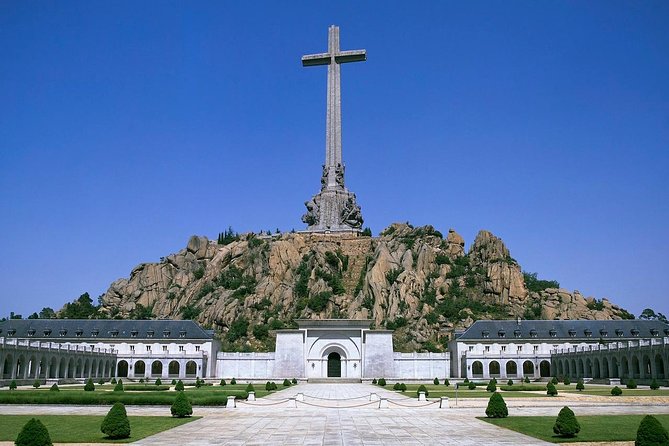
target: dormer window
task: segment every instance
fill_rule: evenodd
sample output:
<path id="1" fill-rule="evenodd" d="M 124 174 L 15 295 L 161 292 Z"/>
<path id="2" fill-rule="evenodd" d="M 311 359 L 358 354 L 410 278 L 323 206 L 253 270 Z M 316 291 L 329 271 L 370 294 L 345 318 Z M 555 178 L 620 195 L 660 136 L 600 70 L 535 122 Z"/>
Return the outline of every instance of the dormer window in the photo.
<path id="1" fill-rule="evenodd" d="M 132 330 L 131 333 L 130 332 L 132 338 L 136 338 L 138 334 L 138 330 L 134 329 L 136 330 Z"/>
<path id="2" fill-rule="evenodd" d="M 608 335 L 608 331 L 605 329 L 600 329 L 600 331 L 599 332 L 602 337 L 607 337 Z"/>
<path id="3" fill-rule="evenodd" d="M 485 338 L 489 338 L 489 331 L 487 330 L 483 330 L 482 333 L 482 337 Z"/>
<path id="4" fill-rule="evenodd" d="M 506 334 L 504 330 L 499 330 L 498 333 L 498 337 L 501 338 L 505 338 L 505 334 Z"/>
<path id="5" fill-rule="evenodd" d="M 12 328 L 9 328 L 7 332 L 8 336 L 14 336 L 16 333 L 16 329 Z"/>
<path id="6" fill-rule="evenodd" d="M 616 329 L 615 332 L 618 337 L 622 337 L 624 335 L 624 331 L 621 329 Z"/>
<path id="7" fill-rule="evenodd" d="M 49 337 L 51 335 L 52 331 L 51 329 L 44 329 L 43 333 L 45 337 Z"/>
<path id="8" fill-rule="evenodd" d="M 118 337 L 119 331 L 116 329 L 114 329 L 110 331 L 110 336 L 116 338 L 114 337 Z"/>
<path id="9" fill-rule="evenodd" d="M 179 333 L 180 338 L 185 338 L 186 336 L 186 330 L 181 330 Z"/>
<path id="10" fill-rule="evenodd" d="M 657 337 L 659 334 L 659 330 L 655 329 L 656 328 L 651 328 L 650 331 L 651 335 L 655 337 Z"/>
<path id="11" fill-rule="evenodd" d="M 83 334 L 83 329 L 79 328 L 75 331 L 75 335 L 78 337 L 81 337 Z"/>
<path id="12" fill-rule="evenodd" d="M 637 337 L 638 337 L 640 332 L 639 331 L 638 329 L 634 328 L 630 330 L 630 331 L 632 335 L 632 336 Z"/>
<path id="13" fill-rule="evenodd" d="M 63 328 L 59 330 L 59 334 L 62 338 L 63 337 L 67 335 L 67 330 Z"/>
<path id="14" fill-rule="evenodd" d="M 35 335 L 36 331 L 35 329 L 31 328 L 30 328 L 27 333 L 28 333 L 28 336 L 33 337 Z"/>
<path id="15" fill-rule="evenodd" d="M 550 329 L 552 330 L 549 330 L 549 333 L 550 337 L 556 337 L 557 333 L 558 332 L 554 329 Z"/>
<path id="16" fill-rule="evenodd" d="M 171 330 L 164 330 L 163 333 L 163 337 L 167 338 L 168 337 L 169 337 L 171 332 L 169 331 Z"/>
<path id="17" fill-rule="evenodd" d="M 589 329 L 585 329 L 584 331 L 584 335 L 587 337 L 591 337 L 592 335 L 592 331 Z"/>
<path id="18" fill-rule="evenodd" d="M 570 337 L 575 337 L 577 333 L 578 332 L 574 329 L 570 329 L 569 328 L 568 333 Z"/>
<path id="19" fill-rule="evenodd" d="M 514 329 L 514 337 L 516 338 L 520 338 L 521 336 L 521 330 L 516 329 L 515 331 Z"/>
<path id="20" fill-rule="evenodd" d="M 154 335 L 154 330 L 147 330 L 147 337 L 152 338 Z"/>
<path id="21" fill-rule="evenodd" d="M 538 336 L 537 330 L 533 329 L 531 329 L 529 333 L 530 335 L 530 337 L 535 338 Z"/>
<path id="22" fill-rule="evenodd" d="M 99 329 L 95 328 L 91 331 L 92 338 L 93 337 L 97 337 L 99 334 Z"/>

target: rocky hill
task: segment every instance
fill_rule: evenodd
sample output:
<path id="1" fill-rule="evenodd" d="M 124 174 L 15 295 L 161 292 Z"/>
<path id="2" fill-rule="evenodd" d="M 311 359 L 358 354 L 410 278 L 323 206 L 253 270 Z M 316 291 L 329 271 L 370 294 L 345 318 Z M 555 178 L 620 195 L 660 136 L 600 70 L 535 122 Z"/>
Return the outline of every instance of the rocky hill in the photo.
<path id="1" fill-rule="evenodd" d="M 430 226 L 415 228 L 407 224 L 393 224 L 375 238 L 353 234 L 335 235 L 296 233 L 265 235 L 227 233 L 216 241 L 193 235 L 185 249 L 162 259 L 160 263 L 144 263 L 134 268 L 127 279 L 116 280 L 101 298 L 101 310 L 107 317 L 133 317 L 139 310 L 159 318 L 191 318 L 217 330 L 227 349 L 256 350 L 272 348 L 269 330 L 294 326 L 294 320 L 300 318 L 370 318 L 377 328 L 395 329 L 396 350 L 443 350 L 451 330 L 469 325 L 476 319 L 496 318 L 555 319 L 611 319 L 632 317 L 629 313 L 604 299 L 599 300 L 555 287 L 556 283 L 540 281 L 534 276 L 524 274 L 501 239 L 487 231 L 481 230 L 467 253 L 462 237 L 452 230 L 445 237 Z"/>

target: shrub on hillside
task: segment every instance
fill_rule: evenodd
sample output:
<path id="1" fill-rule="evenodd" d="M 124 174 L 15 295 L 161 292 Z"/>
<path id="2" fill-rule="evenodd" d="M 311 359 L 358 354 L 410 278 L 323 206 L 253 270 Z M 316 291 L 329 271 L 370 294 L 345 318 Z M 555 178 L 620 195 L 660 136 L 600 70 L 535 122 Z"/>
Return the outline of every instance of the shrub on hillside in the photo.
<path id="1" fill-rule="evenodd" d="M 104 419 L 101 425 L 101 431 L 111 439 L 117 439 L 128 438 L 130 435 L 130 426 L 125 407 L 123 403 L 117 402 L 112 407 Z"/>
<path id="2" fill-rule="evenodd" d="M 178 391 L 184 391 L 184 382 L 183 384 L 182 380 L 178 380 L 178 381 L 175 386 L 175 390 Z"/>
<path id="3" fill-rule="evenodd" d="M 582 391 L 585 389 L 584 382 L 582 378 L 579 378 L 576 385 L 576 390 L 581 391 Z"/>
<path id="4" fill-rule="evenodd" d="M 157 380 L 156 378 L 155 385 L 158 386 L 162 385 L 162 382 L 160 378 L 158 378 Z"/>
<path id="5" fill-rule="evenodd" d="M 651 415 L 646 415 L 642 420 L 637 431 L 636 437 L 635 446 L 648 446 L 669 445 L 669 434 L 667 431 L 657 419 Z"/>
<path id="6" fill-rule="evenodd" d="M 15 445 L 20 446 L 53 446 L 47 429 L 37 418 L 31 418 L 23 427 L 19 433 L 15 441 Z"/>
<path id="7" fill-rule="evenodd" d="M 475 382 L 472 381 L 468 383 L 468 389 L 471 390 L 475 390 L 476 388 L 477 387 Z"/>
<path id="8" fill-rule="evenodd" d="M 501 394 L 495 393 L 490 397 L 488 405 L 485 412 L 488 418 L 504 418 L 508 416 L 508 409 L 506 404 Z"/>
<path id="9" fill-rule="evenodd" d="M 622 395 L 623 392 L 622 391 L 618 386 L 616 386 L 612 388 L 610 392 L 612 396 L 618 396 Z"/>
<path id="10" fill-rule="evenodd" d="M 182 418 L 191 416 L 193 412 L 191 403 L 186 396 L 184 392 L 178 392 L 175 400 L 170 409 L 171 413 L 173 417 Z"/>
<path id="11" fill-rule="evenodd" d="M 656 390 L 660 387 L 656 379 L 654 379 L 651 381 L 650 388 L 652 390 Z"/>
<path id="12" fill-rule="evenodd" d="M 629 379 L 626 384 L 626 387 L 629 389 L 636 389 L 637 387 L 637 385 L 634 379 Z"/>
<path id="13" fill-rule="evenodd" d="M 439 380 L 436 376 L 433 381 L 434 386 L 435 385 L 439 385 Z"/>
<path id="14" fill-rule="evenodd" d="M 450 382 L 446 377 L 443 382 L 444 385 L 448 387 L 450 386 Z"/>
<path id="15" fill-rule="evenodd" d="M 378 381 L 378 385 L 383 387 L 386 386 L 386 382 L 385 378 L 380 378 Z"/>
<path id="16" fill-rule="evenodd" d="M 489 392 L 495 392 L 496 390 L 496 382 L 492 380 L 491 379 L 486 388 L 486 390 Z"/>
<path id="17" fill-rule="evenodd" d="M 226 381 L 223 379 L 221 379 L 220 384 L 220 386 L 224 386 L 226 385 Z"/>
<path id="18" fill-rule="evenodd" d="M 422 384 L 418 387 L 417 392 L 417 396 L 419 396 L 420 392 L 424 392 L 426 397 L 429 396 L 429 393 L 425 385 Z"/>
<path id="19" fill-rule="evenodd" d="M 95 390 L 95 386 L 93 382 L 92 378 L 89 378 L 86 383 L 84 387 L 84 391 L 93 391 Z"/>
<path id="20" fill-rule="evenodd" d="M 563 437 L 573 437 L 577 435 L 580 430 L 580 426 L 577 420 L 573 411 L 565 405 L 560 411 L 553 427 L 553 432 L 557 435 Z"/>
<path id="21" fill-rule="evenodd" d="M 231 385 L 236 385 L 236 379 L 233 377 L 230 382 Z"/>
<path id="22" fill-rule="evenodd" d="M 547 393 L 547 395 L 551 396 L 555 396 L 559 393 L 558 392 L 555 386 L 552 382 L 549 382 L 546 387 Z"/>
<path id="23" fill-rule="evenodd" d="M 121 393 L 124 389 L 123 387 L 123 383 L 121 379 L 119 379 L 113 390 L 114 391 L 121 391 Z"/>
<path id="24" fill-rule="evenodd" d="M 570 379 L 569 377 L 565 377 L 563 382 L 565 386 L 566 385 L 570 385 L 571 383 Z"/>
<path id="25" fill-rule="evenodd" d="M 55 383 L 51 386 L 50 391 L 58 391 L 60 390 L 57 384 L 58 383 Z"/>
<path id="26" fill-rule="evenodd" d="M 10 383 L 9 388 L 10 390 L 14 390 L 17 389 L 17 384 L 15 380 L 12 380 Z"/>

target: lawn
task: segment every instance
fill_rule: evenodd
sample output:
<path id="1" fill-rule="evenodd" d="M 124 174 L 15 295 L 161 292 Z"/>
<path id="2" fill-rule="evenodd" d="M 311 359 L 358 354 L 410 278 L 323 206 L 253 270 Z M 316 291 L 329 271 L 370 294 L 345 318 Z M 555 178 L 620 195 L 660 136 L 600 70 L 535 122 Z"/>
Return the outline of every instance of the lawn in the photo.
<path id="1" fill-rule="evenodd" d="M 64 386 L 57 392 L 51 391 L 47 388 L 43 389 L 17 390 L 10 391 L 6 390 L 0 391 L 0 404 L 63 404 L 92 405 L 110 405 L 116 402 L 121 402 L 128 405 L 171 405 L 176 397 L 176 392 L 167 390 L 159 391 L 127 391 L 119 392 L 109 391 L 108 387 L 100 389 L 96 386 L 96 390 L 89 392 Z M 235 396 L 240 399 L 246 399 L 248 395 L 246 391 L 246 384 L 236 384 L 238 385 L 190 387 L 185 387 L 185 392 L 193 405 L 212 406 L 224 406 L 228 396 Z M 265 390 L 263 385 L 256 385 L 256 397 L 261 397 L 271 393 Z"/>
<path id="2" fill-rule="evenodd" d="M 429 394 L 427 398 L 437 398 L 441 397 L 456 398 L 456 389 L 452 386 L 425 384 Z M 490 398 L 491 393 L 486 391 L 484 387 L 478 387 L 474 390 L 470 390 L 462 385 L 457 391 L 457 398 Z M 527 398 L 541 397 L 546 395 L 516 391 L 503 392 L 503 396 L 512 398 L 516 397 Z M 420 384 L 407 384 L 407 390 L 404 392 L 397 392 L 409 397 L 417 397 L 417 390 Z M 387 390 L 393 390 L 394 383 L 382 387 Z"/>
<path id="3" fill-rule="evenodd" d="M 557 412 L 555 416 L 517 417 L 499 418 L 495 419 L 480 417 L 483 421 L 543 440 L 554 443 L 587 442 L 633 441 L 636 437 L 636 431 L 644 415 L 612 415 L 590 416 L 580 416 L 576 413 L 577 419 L 581 427 L 580 433 L 575 438 L 561 438 L 554 435 L 552 429 L 557 416 Z M 669 414 L 654 415 L 665 428 L 669 429 Z"/>
<path id="4" fill-rule="evenodd" d="M 131 428 L 131 437 L 123 440 L 114 440 L 106 439 L 100 428 L 104 416 L 70 415 L 65 416 L 55 415 L 41 415 L 37 416 L 23 415 L 0 415 L 0 441 L 14 441 L 27 421 L 33 417 L 39 419 L 47 428 L 53 442 L 68 443 L 129 443 L 184 424 L 195 420 L 200 417 L 182 418 L 174 418 L 166 416 L 128 416 Z"/>

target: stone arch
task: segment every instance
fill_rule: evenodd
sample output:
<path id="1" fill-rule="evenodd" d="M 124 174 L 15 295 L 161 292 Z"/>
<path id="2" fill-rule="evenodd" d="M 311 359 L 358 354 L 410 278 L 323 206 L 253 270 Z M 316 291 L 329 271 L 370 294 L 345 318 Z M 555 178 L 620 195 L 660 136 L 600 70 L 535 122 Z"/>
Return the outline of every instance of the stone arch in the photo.
<path id="1" fill-rule="evenodd" d="M 91 361 L 91 377 L 93 377 L 97 378 L 98 376 L 98 360 L 99 359 L 95 358 Z"/>
<path id="2" fill-rule="evenodd" d="M 81 358 L 80 358 L 76 360 L 76 367 L 75 378 L 78 378 L 83 376 L 83 367 Z"/>
<path id="3" fill-rule="evenodd" d="M 642 360 L 642 377 L 646 378 L 650 378 L 652 375 L 652 371 L 650 358 L 647 355 L 643 355 Z"/>
<path id="4" fill-rule="evenodd" d="M 540 376 L 543 377 L 550 377 L 551 375 L 551 366 L 549 361 L 545 360 L 544 360 L 540 362 L 539 366 Z"/>
<path id="5" fill-rule="evenodd" d="M 14 366 L 14 359 L 11 353 L 5 357 L 3 365 L 2 374 L 3 379 L 11 379 L 12 377 L 12 373 Z"/>
<path id="6" fill-rule="evenodd" d="M 87 357 L 84 362 L 83 371 L 83 377 L 91 377 L 91 364 L 89 359 Z"/>
<path id="7" fill-rule="evenodd" d="M 610 378 L 620 378 L 620 370 L 618 360 L 615 356 L 611 358 L 610 363 L 611 363 L 610 368 Z"/>
<path id="8" fill-rule="evenodd" d="M 505 367 L 506 371 L 506 375 L 509 377 L 516 377 L 518 374 L 518 366 L 516 362 L 514 361 L 507 361 Z"/>
<path id="9" fill-rule="evenodd" d="M 609 364 L 607 358 L 605 358 L 607 357 L 601 358 L 601 378 L 610 378 L 609 368 Z"/>
<path id="10" fill-rule="evenodd" d="M 481 361 L 474 361 L 472 364 L 472 376 L 475 377 L 483 377 L 483 365 Z"/>
<path id="11" fill-rule="evenodd" d="M 585 368 L 583 358 L 579 358 L 579 359 L 577 362 L 577 374 L 579 378 L 585 376 Z"/>
<path id="12" fill-rule="evenodd" d="M 600 362 L 598 358 L 593 358 L 593 372 L 592 377 L 597 379 L 600 378 L 601 378 L 601 374 L 600 370 L 601 370 L 600 366 Z"/>
<path id="13" fill-rule="evenodd" d="M 116 376 L 120 378 L 124 378 L 128 377 L 128 363 L 126 360 L 122 360 L 118 362 Z"/>
<path id="14" fill-rule="evenodd" d="M 67 377 L 67 373 L 68 363 L 66 358 L 65 357 L 61 357 L 59 363 L 58 369 L 58 373 L 57 377 L 60 378 L 65 378 Z"/>
<path id="15" fill-rule="evenodd" d="M 188 377 L 196 376 L 197 372 L 197 365 L 195 362 L 191 360 L 186 363 L 185 368 L 185 375 Z"/>
<path id="16" fill-rule="evenodd" d="M 134 376 L 137 377 L 144 377 L 146 374 L 146 365 L 144 361 L 142 360 L 137 360 L 134 364 Z"/>
<path id="17" fill-rule="evenodd" d="M 180 372 L 180 365 L 178 361 L 174 360 L 173 360 L 169 362 L 168 367 L 168 375 L 171 377 L 178 377 Z"/>
<path id="18" fill-rule="evenodd" d="M 21 354 L 20 354 L 16 360 L 15 369 L 15 377 L 19 379 L 23 379 L 26 373 L 26 370 L 27 366 L 25 357 Z"/>
<path id="19" fill-rule="evenodd" d="M 577 368 L 577 364 L 576 359 L 572 359 L 571 364 L 571 369 L 570 367 L 571 374 L 570 376 L 575 378 L 575 377 L 579 376 Z"/>
<path id="20" fill-rule="evenodd" d="M 155 376 L 159 377 L 162 376 L 163 365 L 161 361 L 157 360 L 156 360 L 152 362 L 151 367 L 151 376 Z"/>
<path id="21" fill-rule="evenodd" d="M 342 375 L 341 358 L 342 360 L 341 356 L 337 351 L 333 351 L 328 354 L 327 359 L 327 377 L 341 377 Z"/>
<path id="22" fill-rule="evenodd" d="M 31 355 L 28 360 L 27 373 L 27 378 L 32 379 L 37 377 L 39 372 L 39 362 L 35 355 Z"/>
<path id="23" fill-rule="evenodd" d="M 560 359 L 555 361 L 556 373 L 556 375 L 560 376 L 564 375 L 564 360 Z"/>
<path id="24" fill-rule="evenodd" d="M 489 373 L 490 377 L 499 377 L 501 376 L 500 371 L 500 363 L 495 360 L 494 360 L 489 363 Z"/>
<path id="25" fill-rule="evenodd" d="M 640 376 L 640 370 L 639 358 L 635 355 L 632 356 L 631 365 L 631 374 L 630 374 L 632 378 L 639 378 Z"/>
<path id="26" fill-rule="evenodd" d="M 621 359 L 621 376 L 622 378 L 626 378 L 630 376 L 630 370 L 628 358 L 624 355 Z"/>
<path id="27" fill-rule="evenodd" d="M 53 379 L 58 378 L 58 360 L 56 356 L 52 356 L 50 362 L 49 369 L 48 378 Z"/>
<path id="28" fill-rule="evenodd" d="M 533 376 L 534 374 L 534 364 L 531 360 L 527 360 L 523 362 L 523 376 Z"/>
<path id="29" fill-rule="evenodd" d="M 656 375 L 658 379 L 663 379 L 665 378 L 665 374 L 664 361 L 661 355 L 660 354 L 656 354 L 654 359 L 655 363 L 655 365 Z"/>

